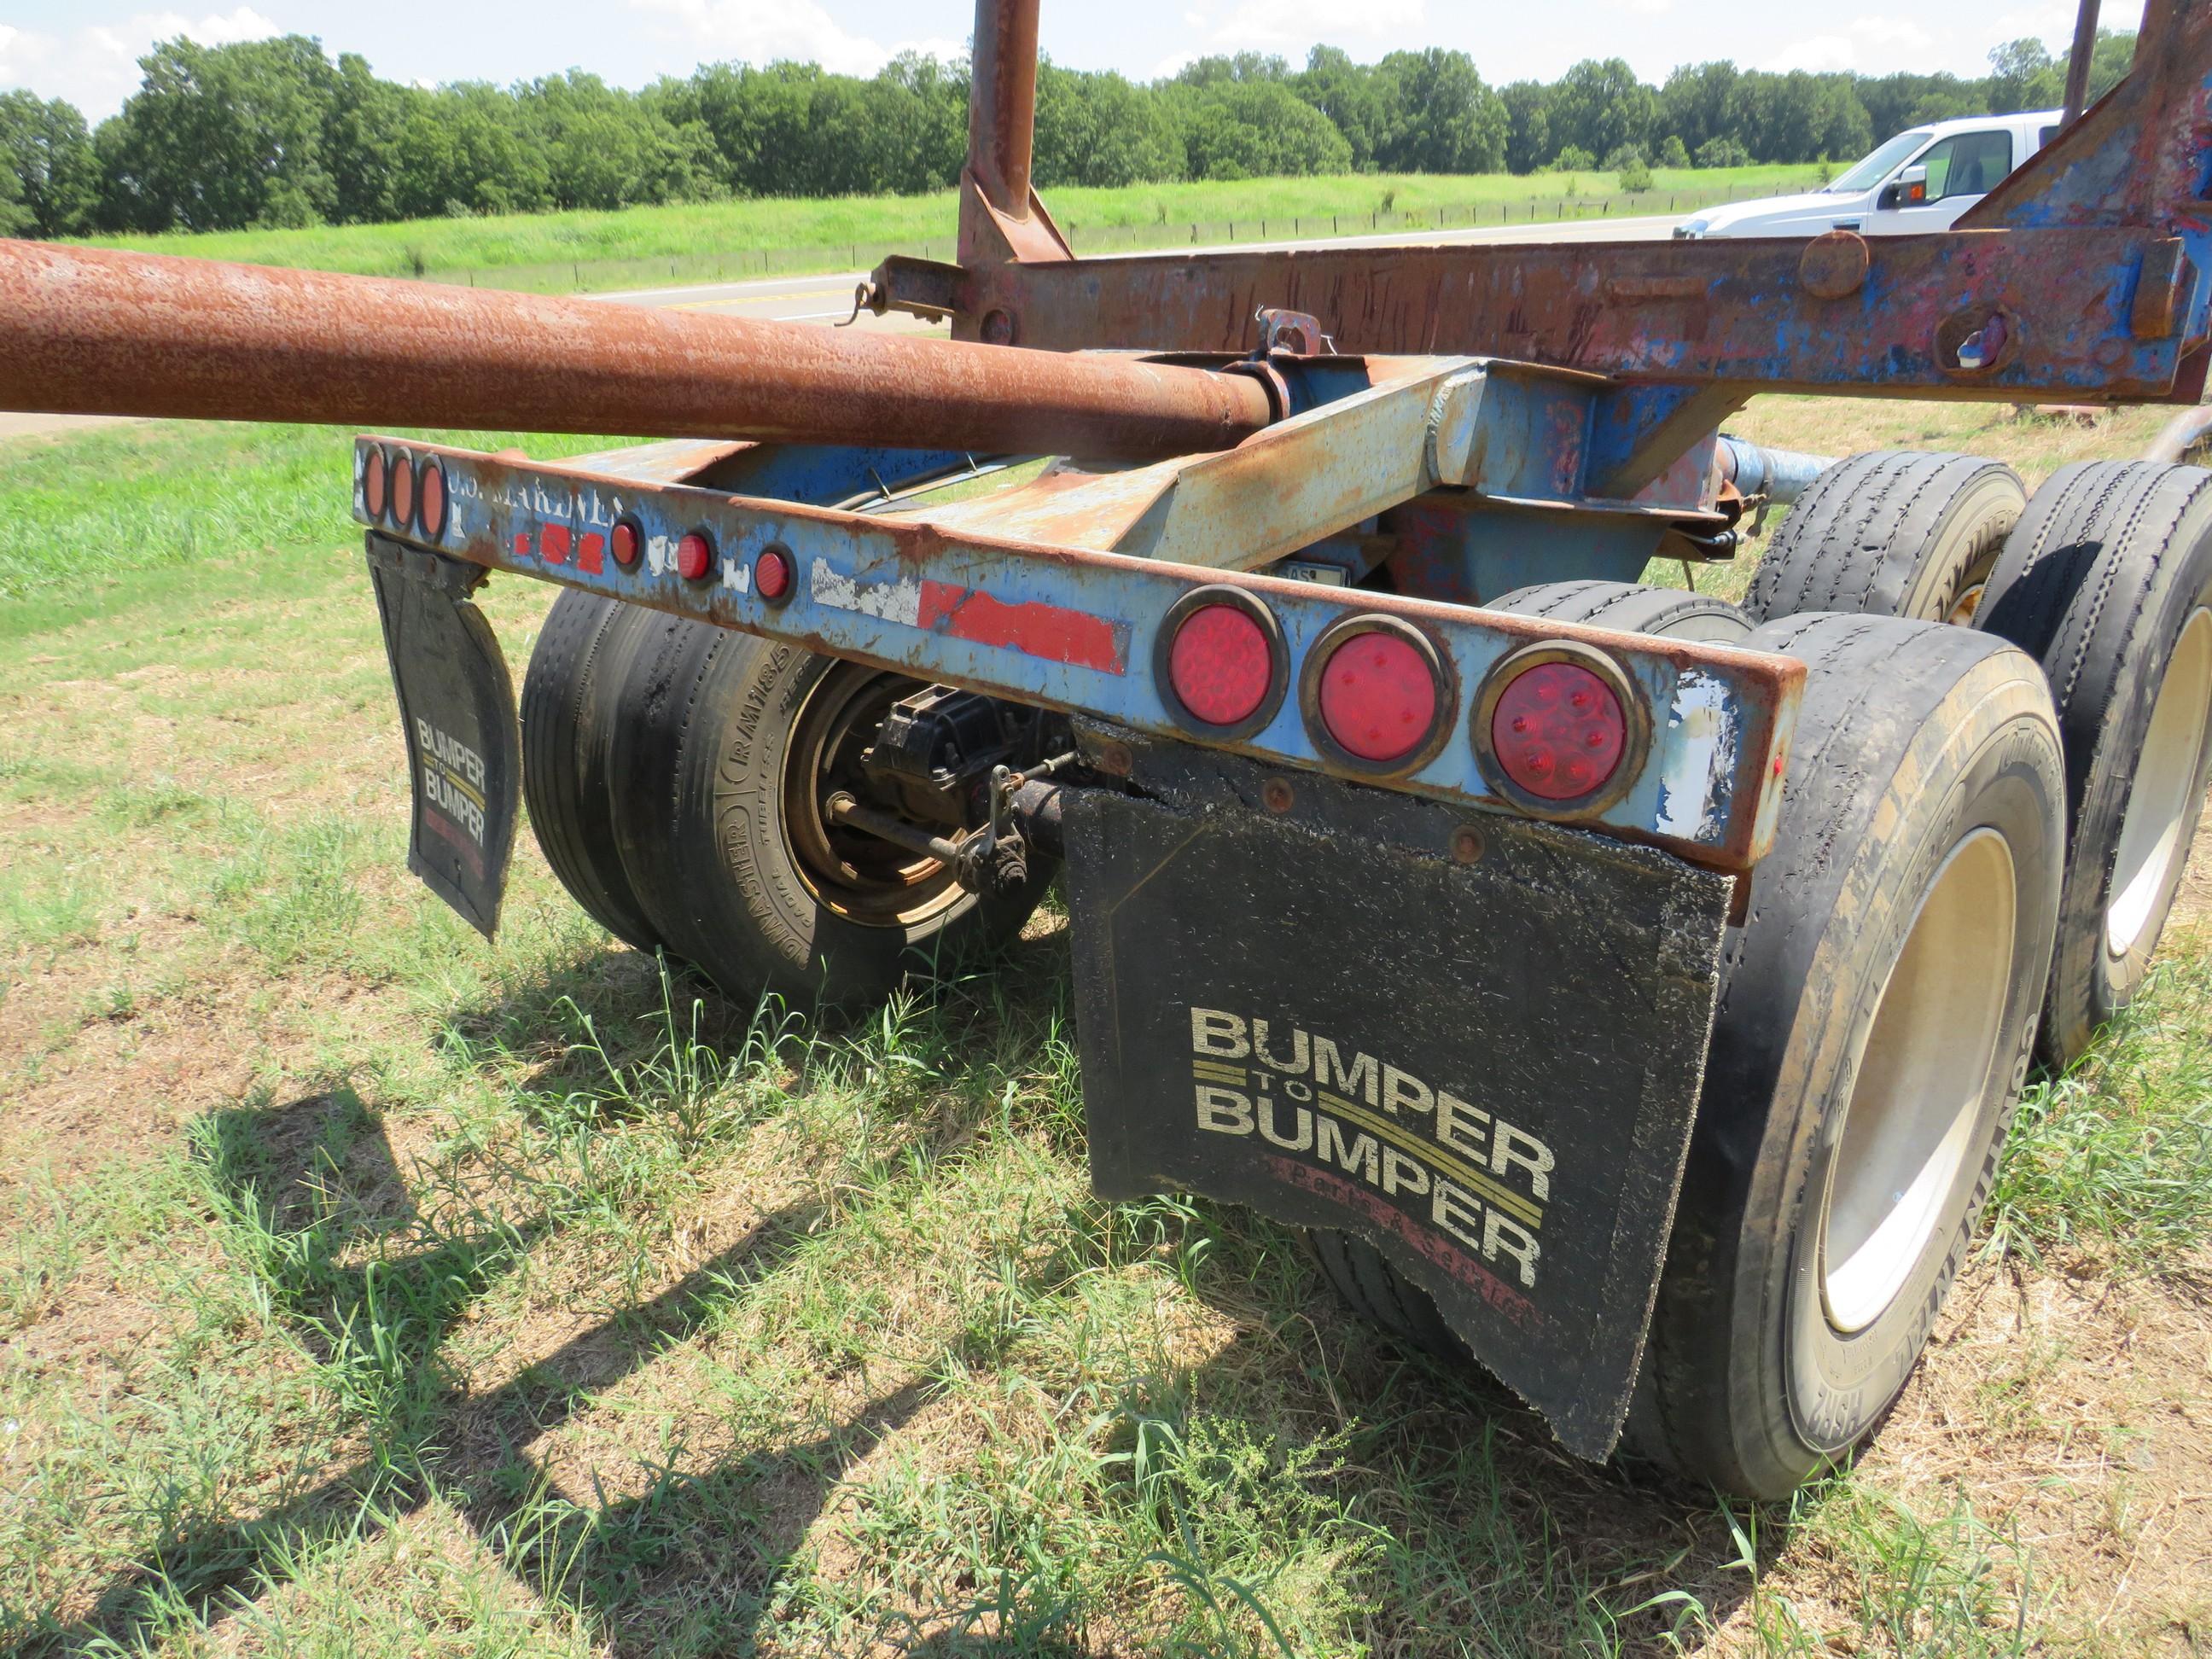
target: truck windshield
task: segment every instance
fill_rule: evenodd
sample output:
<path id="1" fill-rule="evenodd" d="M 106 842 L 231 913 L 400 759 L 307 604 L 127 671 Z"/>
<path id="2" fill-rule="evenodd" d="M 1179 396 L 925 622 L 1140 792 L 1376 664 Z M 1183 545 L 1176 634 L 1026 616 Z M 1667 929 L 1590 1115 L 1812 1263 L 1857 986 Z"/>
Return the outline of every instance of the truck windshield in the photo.
<path id="1" fill-rule="evenodd" d="M 1828 193 L 1858 193 L 1871 188 L 1933 136 L 1929 130 L 1912 130 L 1893 137 L 1826 187 Z"/>

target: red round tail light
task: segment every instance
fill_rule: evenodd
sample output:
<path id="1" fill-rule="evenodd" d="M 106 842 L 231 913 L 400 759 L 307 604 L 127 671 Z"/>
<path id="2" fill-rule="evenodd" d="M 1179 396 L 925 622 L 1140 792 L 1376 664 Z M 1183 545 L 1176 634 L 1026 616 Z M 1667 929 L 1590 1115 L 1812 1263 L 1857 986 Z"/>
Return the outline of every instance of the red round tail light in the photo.
<path id="1" fill-rule="evenodd" d="M 789 594 L 792 578 L 792 564 L 788 556 L 781 548 L 772 546 L 763 550 L 755 562 L 755 588 L 760 598 L 769 602 L 780 601 Z"/>
<path id="2" fill-rule="evenodd" d="M 641 546 L 639 530 L 634 523 L 627 520 L 619 520 L 613 526 L 610 538 L 611 550 L 617 565 L 624 568 L 634 567 L 639 560 Z"/>
<path id="3" fill-rule="evenodd" d="M 391 514 L 392 524 L 402 529 L 408 527 L 413 520 L 416 504 L 416 483 L 414 465 L 410 457 L 403 452 L 392 464 L 390 477 Z"/>
<path id="4" fill-rule="evenodd" d="M 1355 617 L 1335 624 L 1315 645 L 1303 690 L 1310 726 L 1324 749 L 1340 751 L 1332 757 L 1352 765 L 1395 770 L 1433 754 L 1449 708 L 1440 659 L 1433 646 L 1413 627 L 1388 617 Z"/>
<path id="5" fill-rule="evenodd" d="M 1286 659 L 1273 617 L 1259 602 L 1237 590 L 1216 587 L 1194 590 L 1168 612 L 1155 655 L 1155 670 L 1166 702 L 1184 723 L 1218 736 L 1244 736 L 1263 726 L 1279 707 L 1287 680 Z"/>
<path id="6" fill-rule="evenodd" d="M 363 509 L 371 519 L 380 519 L 384 516 L 388 499 L 388 474 L 386 459 L 381 448 L 372 447 L 368 450 L 363 462 L 362 478 Z"/>
<path id="7" fill-rule="evenodd" d="M 434 540 L 441 538 L 444 528 L 447 506 L 446 484 L 442 466 L 435 461 L 426 461 L 421 470 L 417 484 L 420 527 L 426 538 Z"/>
<path id="8" fill-rule="evenodd" d="M 1629 742 L 1628 721 L 1620 697 L 1601 673 L 1579 662 L 1552 659 L 1520 670 L 1498 695 L 1490 719 L 1491 745 L 1501 771 L 1522 791 L 1547 801 L 1577 800 L 1602 789 L 1617 772 Z"/>
<path id="9" fill-rule="evenodd" d="M 713 556 L 710 544 L 703 533 L 695 531 L 685 534 L 680 538 L 677 550 L 677 567 L 679 575 L 689 580 L 700 580 L 707 577 L 713 567 Z"/>

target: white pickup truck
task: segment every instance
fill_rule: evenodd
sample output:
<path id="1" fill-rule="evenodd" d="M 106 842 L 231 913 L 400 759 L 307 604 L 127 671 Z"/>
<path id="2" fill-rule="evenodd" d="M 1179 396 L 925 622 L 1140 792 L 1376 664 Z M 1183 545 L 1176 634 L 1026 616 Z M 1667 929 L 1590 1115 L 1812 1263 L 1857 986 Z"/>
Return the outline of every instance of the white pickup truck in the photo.
<path id="1" fill-rule="evenodd" d="M 1946 230 L 1974 204 L 2057 132 L 2063 113 L 2056 110 L 1955 119 L 1924 125 L 1896 135 L 1820 191 L 1710 208 L 1682 221 L 1674 230 L 1674 238 L 1815 236 L 1838 228 L 1869 234 L 1897 234 Z"/>

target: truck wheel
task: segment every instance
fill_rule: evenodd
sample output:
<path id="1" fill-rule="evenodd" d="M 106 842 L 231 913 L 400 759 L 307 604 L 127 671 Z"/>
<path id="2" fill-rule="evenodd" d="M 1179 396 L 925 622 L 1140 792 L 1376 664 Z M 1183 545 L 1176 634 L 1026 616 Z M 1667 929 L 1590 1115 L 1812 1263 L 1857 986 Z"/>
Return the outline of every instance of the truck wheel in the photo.
<path id="1" fill-rule="evenodd" d="M 1911 452 L 1880 452 L 1852 456 L 1824 471 L 1790 511 L 1761 559 L 1745 603 L 1747 612 L 1762 623 L 1799 613 L 1832 611 L 1955 623 L 1970 622 L 2008 533 L 2021 517 L 2027 496 L 2017 474 L 2001 462 L 1972 456 Z"/>
<path id="2" fill-rule="evenodd" d="M 887 710 L 921 682 L 683 618 L 654 617 L 652 641 L 640 653 L 619 698 L 626 742 L 615 779 L 616 821 L 623 865 L 645 913 L 669 948 L 741 1003 L 772 993 L 795 1006 L 851 1013 L 880 1004 L 908 975 L 951 966 L 1016 935 L 1050 881 L 1048 861 L 1033 856 L 1028 882 L 1014 894 L 984 900 L 961 889 L 945 864 L 824 820 L 823 804 L 839 788 L 871 798 L 860 759 Z"/>
<path id="3" fill-rule="evenodd" d="M 1739 644 L 1757 625 L 1747 613 L 1732 603 L 1686 590 L 1602 580 L 1573 580 L 1531 585 L 1509 592 L 1485 608 L 1631 632 L 1723 644 Z"/>
<path id="4" fill-rule="evenodd" d="M 609 784 L 616 723 L 612 708 L 650 616 L 641 609 L 580 589 L 563 587 L 550 610 L 526 673 L 520 712 L 524 750 L 523 785 L 532 832 L 555 874 L 581 908 L 612 935 L 649 953 L 661 942 L 639 905 L 617 846 Z"/>
<path id="5" fill-rule="evenodd" d="M 2081 1054 L 2099 1027 L 2124 1008 L 2142 981 L 2185 870 L 2212 769 L 2212 471 L 2144 462 L 2103 462 L 2063 467 L 2039 489 L 1993 575 L 1978 624 L 2039 657 L 2056 700 L 2067 763 L 2070 834 L 2066 884 L 2042 1030 L 2045 1057 L 2061 1066 Z"/>
<path id="6" fill-rule="evenodd" d="M 1729 602 L 1680 589 L 1590 580 L 1534 584 L 1509 592 L 1486 605 L 1487 609 L 1644 634 L 1725 644 L 1742 642 L 1755 626 L 1742 611 Z M 1401 1342 L 1455 1361 L 1465 1358 L 1465 1350 L 1442 1319 L 1427 1293 L 1405 1279 L 1374 1246 L 1358 1236 L 1333 1230 L 1312 1230 L 1307 1241 L 1324 1275 L 1349 1310 Z"/>
<path id="7" fill-rule="evenodd" d="M 1836 615 L 1795 617 L 1760 628 L 1746 644 L 1799 656 L 1809 667 L 1776 845 L 1754 872 L 1746 922 L 1730 938 L 1700 1104 L 1629 1428 L 1632 1446 L 1690 1478 L 1753 1498 L 1779 1498 L 1865 1436 L 1905 1384 L 1970 1242 L 2024 1078 L 2055 930 L 2063 847 L 2064 771 L 2048 692 L 2032 659 L 1982 634 L 1909 622 Z"/>

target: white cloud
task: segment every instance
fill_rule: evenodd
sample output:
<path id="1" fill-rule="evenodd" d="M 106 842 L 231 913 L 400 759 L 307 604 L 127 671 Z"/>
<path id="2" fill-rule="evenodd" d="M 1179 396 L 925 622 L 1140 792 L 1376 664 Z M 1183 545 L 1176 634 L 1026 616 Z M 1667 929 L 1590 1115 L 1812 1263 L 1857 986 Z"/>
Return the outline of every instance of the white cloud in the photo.
<path id="1" fill-rule="evenodd" d="M 1625 0 L 1629 10 L 1638 15 L 1654 16 L 1663 15 L 1672 11 L 1674 0 Z"/>
<path id="2" fill-rule="evenodd" d="M 1425 25 L 1426 0 L 1365 0 L 1357 8 L 1345 6 L 1340 0 L 1245 0 L 1211 33 L 1210 44 L 1217 49 L 1304 47 L 1317 41 L 1364 40 L 1405 35 Z"/>
<path id="3" fill-rule="evenodd" d="M 94 123 L 115 112 L 141 82 L 137 62 L 156 43 L 184 36 L 209 46 L 267 38 L 281 33 L 276 24 L 249 6 L 240 5 L 228 12 L 192 16 L 172 10 L 141 12 L 112 25 L 85 27 L 57 35 L 0 26 L 0 87 L 27 87 L 42 97 L 67 99 Z"/>
<path id="4" fill-rule="evenodd" d="M 1843 31 L 1806 37 L 1790 45 L 1761 64 L 1761 68 L 1778 73 L 1801 70 L 1816 72 L 1872 69 L 1894 63 L 1901 54 L 1934 68 L 1936 39 L 1913 20 L 1864 15 L 1844 24 Z"/>
<path id="5" fill-rule="evenodd" d="M 816 0 L 626 0 L 630 9 L 661 21 L 656 30 L 664 39 L 680 43 L 701 62 L 732 58 L 760 64 L 781 59 L 816 62 L 834 73 L 871 76 L 897 53 L 907 49 L 945 59 L 965 55 L 966 41 L 934 38 L 897 41 L 888 46 L 841 26 Z"/>

